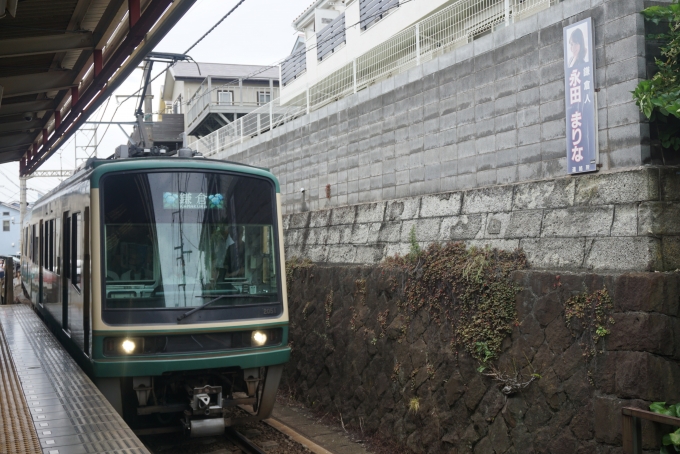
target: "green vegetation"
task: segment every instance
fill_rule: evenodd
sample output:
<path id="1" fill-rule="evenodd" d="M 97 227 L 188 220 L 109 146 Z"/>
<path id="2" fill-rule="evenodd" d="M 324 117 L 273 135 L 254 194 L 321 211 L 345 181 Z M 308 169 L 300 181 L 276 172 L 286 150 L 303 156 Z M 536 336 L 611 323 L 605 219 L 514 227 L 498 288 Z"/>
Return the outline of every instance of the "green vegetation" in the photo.
<path id="1" fill-rule="evenodd" d="M 652 6 L 643 10 L 642 13 L 646 20 L 655 24 L 668 23 L 668 32 L 647 36 L 648 39 L 659 40 L 664 44 L 660 47 L 662 58 L 656 58 L 657 73 L 650 79 L 641 81 L 633 92 L 633 97 L 640 109 L 656 129 L 663 148 L 669 149 L 680 150 L 680 8 L 679 0 L 675 0 L 671 3 L 663 6 Z"/>
<path id="2" fill-rule="evenodd" d="M 675 452 L 680 452 L 680 427 L 674 431 L 663 436 L 662 443 L 663 445 L 660 450 L 660 454 L 669 454 L 672 452 L 669 447 L 673 447 Z M 680 418 L 680 403 L 673 405 L 666 405 L 666 402 L 653 402 L 649 407 L 651 411 L 660 414 L 673 417 Z"/>
<path id="3" fill-rule="evenodd" d="M 565 318 L 566 324 L 574 337 L 582 336 L 582 346 L 584 350 L 584 355 L 587 359 L 591 358 L 597 354 L 597 344 L 607 335 L 611 332 L 610 328 L 614 323 L 611 313 L 613 310 L 613 303 L 607 289 L 605 288 L 591 293 L 584 292 L 568 299 L 565 303 Z"/>
<path id="4" fill-rule="evenodd" d="M 403 270 L 407 277 L 400 288 L 402 299 L 399 303 L 399 309 L 406 319 L 406 324 L 421 310 L 426 310 L 437 324 L 449 323 L 453 328 L 452 346 L 463 349 L 483 365 L 499 356 L 503 340 L 510 334 L 517 321 L 515 298 L 521 288 L 510 279 L 510 272 L 526 268 L 526 259 L 522 251 L 508 252 L 491 249 L 466 248 L 463 243 L 433 244 L 421 251 L 412 229 L 411 238 L 411 252 L 405 257 L 397 256 L 386 260 L 383 266 Z M 394 287 L 397 291 L 398 284 L 393 280 Z M 407 334 L 404 328 L 402 336 Z"/>

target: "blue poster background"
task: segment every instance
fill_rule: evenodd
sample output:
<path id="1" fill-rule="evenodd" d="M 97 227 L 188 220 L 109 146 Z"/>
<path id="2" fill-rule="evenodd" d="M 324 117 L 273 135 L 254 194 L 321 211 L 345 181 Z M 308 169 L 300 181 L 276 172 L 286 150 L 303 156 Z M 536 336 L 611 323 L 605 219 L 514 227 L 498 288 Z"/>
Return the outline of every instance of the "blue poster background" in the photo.
<path id="1" fill-rule="evenodd" d="M 567 161 L 569 174 L 592 172 L 597 170 L 598 158 L 598 147 L 596 117 L 594 59 L 592 25 L 592 18 L 581 21 L 563 28 L 564 48 L 566 123 Z"/>

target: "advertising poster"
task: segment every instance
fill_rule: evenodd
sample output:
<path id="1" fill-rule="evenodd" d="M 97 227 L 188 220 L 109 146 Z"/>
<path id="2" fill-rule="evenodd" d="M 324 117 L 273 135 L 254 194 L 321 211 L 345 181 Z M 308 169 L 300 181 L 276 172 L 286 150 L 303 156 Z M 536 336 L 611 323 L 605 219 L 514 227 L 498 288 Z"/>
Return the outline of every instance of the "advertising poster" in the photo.
<path id="1" fill-rule="evenodd" d="M 594 56 L 592 26 L 592 19 L 589 18 L 563 28 L 564 45 L 564 51 L 566 118 L 566 131 L 568 174 L 574 174 L 597 171 L 598 157 L 597 120 L 594 68 Z"/>

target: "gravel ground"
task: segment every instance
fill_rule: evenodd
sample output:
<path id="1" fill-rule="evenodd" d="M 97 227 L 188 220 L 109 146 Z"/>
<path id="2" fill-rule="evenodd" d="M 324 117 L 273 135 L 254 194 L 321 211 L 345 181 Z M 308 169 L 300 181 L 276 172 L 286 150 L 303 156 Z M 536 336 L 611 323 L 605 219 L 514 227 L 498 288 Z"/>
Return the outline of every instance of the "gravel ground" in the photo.
<path id="1" fill-rule="evenodd" d="M 181 433 L 175 433 L 140 437 L 142 441 L 153 454 L 238 454 L 242 452 L 235 443 L 230 440 L 228 435 L 192 439 L 185 436 Z M 235 427 L 236 430 L 269 454 L 310 454 L 311 451 L 263 422 L 257 422 Z M 243 416 L 247 414 L 239 409 L 235 409 L 242 415 L 234 414 L 234 416 Z"/>

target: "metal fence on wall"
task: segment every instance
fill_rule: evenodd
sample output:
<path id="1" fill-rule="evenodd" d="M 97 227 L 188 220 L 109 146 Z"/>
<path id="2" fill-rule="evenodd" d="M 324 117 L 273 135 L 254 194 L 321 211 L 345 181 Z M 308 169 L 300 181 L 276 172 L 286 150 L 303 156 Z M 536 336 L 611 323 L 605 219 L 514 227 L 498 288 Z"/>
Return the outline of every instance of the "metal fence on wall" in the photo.
<path id="1" fill-rule="evenodd" d="M 386 78 L 396 75 L 446 52 L 473 41 L 477 37 L 491 33 L 497 28 L 525 18 L 562 0 L 460 0 L 397 34 L 353 60 L 311 86 L 305 91 L 282 107 L 279 98 L 217 131 L 197 141 L 198 150 L 207 156 L 217 153 L 330 103 L 335 101 Z"/>

